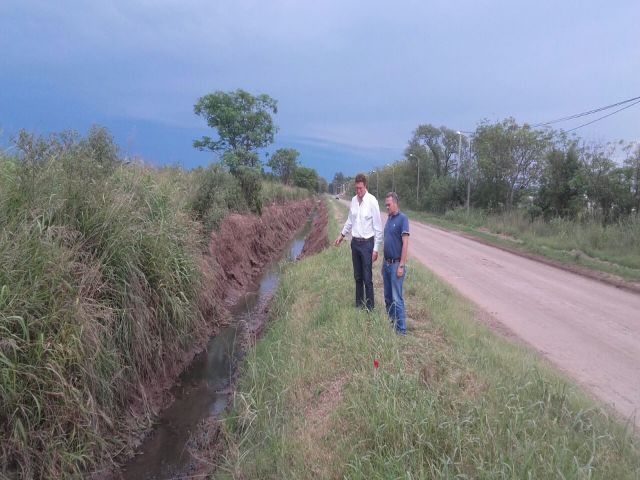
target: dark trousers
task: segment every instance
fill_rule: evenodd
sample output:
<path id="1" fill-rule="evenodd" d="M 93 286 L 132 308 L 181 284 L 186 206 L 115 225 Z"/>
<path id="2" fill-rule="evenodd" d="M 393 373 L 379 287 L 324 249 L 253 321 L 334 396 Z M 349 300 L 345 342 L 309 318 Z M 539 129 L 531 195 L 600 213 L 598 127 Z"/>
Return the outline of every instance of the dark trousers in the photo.
<path id="1" fill-rule="evenodd" d="M 369 310 L 373 310 L 374 306 L 374 295 L 372 269 L 372 256 L 374 244 L 374 239 L 373 237 L 365 241 L 358 241 L 358 239 L 352 239 L 351 243 L 352 259 L 356 291 L 355 302 L 356 300 L 356 307 L 363 307 Z"/>

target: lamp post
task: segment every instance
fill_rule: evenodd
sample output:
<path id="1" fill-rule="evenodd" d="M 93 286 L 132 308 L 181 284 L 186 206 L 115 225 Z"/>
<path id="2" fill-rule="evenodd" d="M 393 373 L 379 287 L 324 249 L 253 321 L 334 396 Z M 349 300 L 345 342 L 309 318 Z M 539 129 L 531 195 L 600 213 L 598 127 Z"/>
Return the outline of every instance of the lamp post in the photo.
<path id="1" fill-rule="evenodd" d="M 466 205 L 467 215 L 469 214 L 470 208 L 470 191 L 471 169 L 471 159 L 470 154 L 467 160 L 467 180 Z M 458 171 L 461 163 L 461 144 L 462 132 L 460 131 L 455 132 L 459 135 L 459 139 L 458 160 L 459 163 L 457 171 Z M 471 148 L 470 141 L 469 139 L 469 148 Z M 456 173 L 456 179 L 459 177 Z"/>
<path id="2" fill-rule="evenodd" d="M 461 142 L 462 132 L 460 131 L 458 131 L 456 132 L 459 137 L 458 156 L 458 160 L 456 170 L 456 180 L 458 179 L 458 175 L 461 163 Z"/>
<path id="3" fill-rule="evenodd" d="M 471 141 L 469 138 L 469 154 L 467 160 L 467 188 L 466 203 L 467 215 L 469 215 L 470 211 L 470 191 L 471 169 Z"/>

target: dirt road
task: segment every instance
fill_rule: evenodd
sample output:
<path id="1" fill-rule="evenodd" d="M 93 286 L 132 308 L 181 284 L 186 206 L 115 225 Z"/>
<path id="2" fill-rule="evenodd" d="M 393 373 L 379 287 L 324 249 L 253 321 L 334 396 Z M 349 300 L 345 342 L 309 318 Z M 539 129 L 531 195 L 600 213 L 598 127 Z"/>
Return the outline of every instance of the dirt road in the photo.
<path id="1" fill-rule="evenodd" d="M 632 293 L 470 240 L 452 232 L 448 232 L 411 221 L 410 256 L 418 260 L 495 318 L 500 323 L 538 350 L 553 363 L 603 401 L 611 405 L 627 418 L 636 415 L 635 424 L 640 427 L 640 295 Z"/>
<path id="2" fill-rule="evenodd" d="M 418 260 L 513 333 L 532 346 L 559 368 L 602 401 L 611 405 L 626 418 L 634 416 L 636 428 L 640 428 L 640 295 L 623 290 L 473 241 L 453 232 L 448 232 L 413 221 L 411 221 L 410 258 Z"/>

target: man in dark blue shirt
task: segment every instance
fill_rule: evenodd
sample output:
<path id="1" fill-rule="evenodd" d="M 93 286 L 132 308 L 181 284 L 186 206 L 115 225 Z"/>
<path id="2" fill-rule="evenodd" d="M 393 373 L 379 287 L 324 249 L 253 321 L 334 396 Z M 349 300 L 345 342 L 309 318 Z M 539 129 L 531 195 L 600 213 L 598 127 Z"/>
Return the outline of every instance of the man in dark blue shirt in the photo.
<path id="1" fill-rule="evenodd" d="M 385 205 L 388 215 L 384 230 L 384 258 L 382 268 L 385 304 L 387 313 L 393 323 L 397 333 L 404 335 L 406 331 L 405 321 L 406 317 L 402 289 L 406 271 L 406 261 L 408 249 L 409 233 L 409 222 L 407 216 L 399 211 L 398 197 L 395 192 L 389 192 L 385 198 Z"/>

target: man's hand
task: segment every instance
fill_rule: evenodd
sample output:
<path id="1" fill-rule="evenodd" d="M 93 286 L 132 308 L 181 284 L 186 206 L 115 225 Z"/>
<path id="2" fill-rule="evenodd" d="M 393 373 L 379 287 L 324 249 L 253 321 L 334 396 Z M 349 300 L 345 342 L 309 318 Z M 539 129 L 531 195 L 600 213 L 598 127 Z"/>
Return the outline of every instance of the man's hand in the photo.
<path id="1" fill-rule="evenodd" d="M 372 256 L 372 262 L 375 262 L 376 261 L 378 257 L 378 253 L 377 251 L 373 251 Z"/>
<path id="2" fill-rule="evenodd" d="M 344 238 L 345 237 L 341 234 L 340 234 L 335 241 L 335 245 L 336 247 L 340 245 L 340 244 Z"/>

